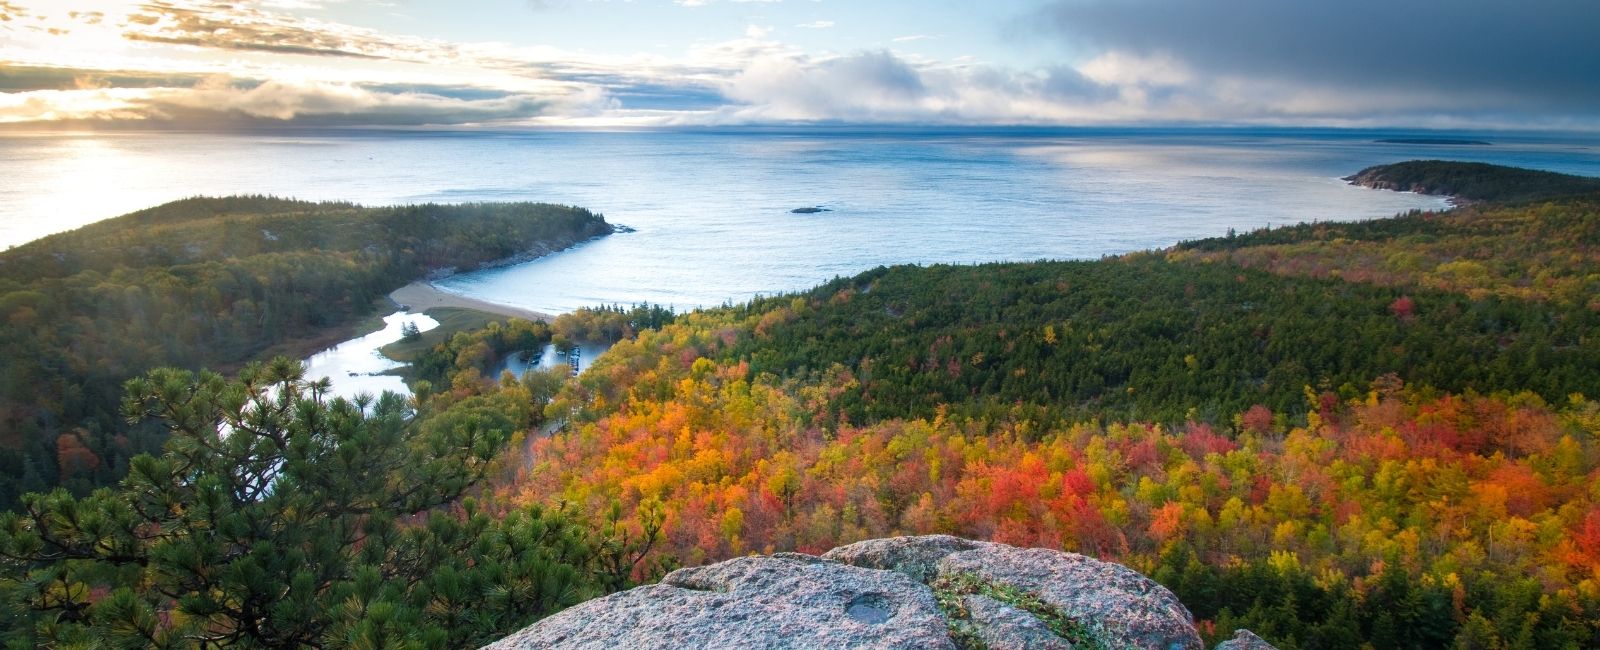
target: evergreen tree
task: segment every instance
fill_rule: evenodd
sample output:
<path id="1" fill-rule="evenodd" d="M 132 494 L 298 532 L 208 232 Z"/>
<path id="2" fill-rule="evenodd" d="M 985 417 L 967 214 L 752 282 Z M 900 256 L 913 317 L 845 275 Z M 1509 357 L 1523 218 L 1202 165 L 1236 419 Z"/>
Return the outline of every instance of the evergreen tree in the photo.
<path id="1" fill-rule="evenodd" d="M 0 593 L 8 610 L 4 625 L 12 643 L 140 647 L 188 647 L 212 645 L 354 647 L 471 647 L 500 636 L 621 581 L 590 569 L 604 561 L 621 573 L 632 569 L 596 550 L 606 547 L 561 512 L 532 507 L 493 515 L 466 495 L 522 422 L 449 411 L 416 422 L 404 399 L 389 393 L 373 401 L 324 400 L 325 383 L 305 381 L 300 363 L 280 358 L 250 365 L 233 382 L 215 374 L 162 369 L 130 382 L 124 410 L 131 419 L 155 418 L 172 432 L 162 456 L 137 456 L 119 489 L 103 488 L 80 500 L 64 490 L 24 496 L 22 511 L 0 515 L 0 555 L 6 563 Z"/>

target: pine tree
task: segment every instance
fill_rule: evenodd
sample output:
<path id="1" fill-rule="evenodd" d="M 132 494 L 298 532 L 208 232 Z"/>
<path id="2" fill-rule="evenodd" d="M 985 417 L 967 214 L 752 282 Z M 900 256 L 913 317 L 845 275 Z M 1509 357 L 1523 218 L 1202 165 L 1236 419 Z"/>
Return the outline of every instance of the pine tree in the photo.
<path id="1" fill-rule="evenodd" d="M 247 367 L 234 382 L 215 374 L 162 369 L 130 382 L 124 409 L 131 419 L 155 418 L 172 432 L 162 456 L 138 455 L 120 489 L 103 488 L 80 500 L 63 490 L 24 496 L 22 511 L 0 515 L 0 594 L 7 609 L 4 627 L 13 644 L 169 647 L 235 643 L 260 646 L 407 647 L 473 647 L 601 591 L 599 584 L 621 584 L 596 574 L 599 541 L 561 512 L 526 507 L 493 517 L 466 495 L 521 423 L 450 410 L 417 423 L 404 398 L 388 393 L 371 403 L 323 398 L 328 385 L 304 380 L 301 363 L 281 358 Z"/>

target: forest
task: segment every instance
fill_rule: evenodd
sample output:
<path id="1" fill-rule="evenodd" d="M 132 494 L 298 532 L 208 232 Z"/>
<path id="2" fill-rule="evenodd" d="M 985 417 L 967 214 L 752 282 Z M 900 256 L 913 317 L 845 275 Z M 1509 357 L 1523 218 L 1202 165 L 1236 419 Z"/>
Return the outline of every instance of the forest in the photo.
<path id="1" fill-rule="evenodd" d="M 1541 200 L 1600 192 L 1600 179 L 1552 172 L 1516 168 L 1480 163 L 1433 160 L 1415 160 L 1366 168 L 1344 180 L 1370 187 L 1448 196 L 1464 202 L 1487 201 L 1506 203 Z"/>
<path id="2" fill-rule="evenodd" d="M 190 647 L 204 643 L 336 647 L 473 647 L 582 599 L 654 580 L 666 570 L 757 552 L 818 552 L 867 537 L 940 533 L 1079 552 L 1127 564 L 1176 591 L 1212 644 L 1245 626 L 1282 648 L 1600 648 L 1600 305 L 1599 195 L 1562 191 L 1349 224 L 1303 224 L 1093 261 L 880 268 L 793 294 L 677 315 L 653 306 L 583 310 L 547 324 L 512 321 L 448 337 L 417 356 L 413 399 L 327 400 L 291 360 L 247 364 L 233 376 L 160 368 L 124 385 L 121 415 L 165 436 L 161 450 L 134 458 L 122 483 L 83 496 L 64 489 L 26 495 L 0 522 L 0 631 L 10 644 Z M 583 375 L 496 373 L 504 355 L 568 338 L 617 340 Z M 1490 171 L 1484 193 L 1525 182 L 1520 170 Z"/>
<path id="3" fill-rule="evenodd" d="M 308 379 L 300 362 L 281 357 L 245 365 L 234 378 L 163 367 L 128 382 L 121 413 L 169 433 L 161 454 L 136 456 L 120 485 L 77 498 L 64 488 L 23 495 L 19 508 L 0 514 L 0 632 L 7 647 L 164 648 L 222 647 L 475 648 L 567 605 L 633 585 L 632 573 L 657 575 L 640 562 L 657 538 L 660 520 L 646 513 L 635 527 L 621 527 L 616 516 L 590 519 L 558 506 L 515 506 L 480 491 L 484 478 L 505 472 L 502 450 L 520 442 L 535 423 L 535 399 L 514 381 L 497 386 L 493 394 L 442 393 L 421 403 L 392 394 L 354 401 L 326 398 L 327 380 Z"/>
<path id="4" fill-rule="evenodd" d="M 290 342 L 328 339 L 328 332 L 348 331 L 359 319 L 373 315 L 387 292 L 433 271 L 477 266 L 536 249 L 553 250 L 611 231 L 601 216 L 576 208 L 537 204 L 420 205 L 385 208 L 243 196 L 182 200 L 52 236 L 0 253 L 0 352 L 7 361 L 0 375 L 0 509 L 14 506 L 20 493 L 66 484 L 78 493 L 119 480 L 139 451 L 159 451 L 163 432 L 154 427 L 129 427 L 118 414 L 123 382 L 156 367 L 234 369 Z"/>
<path id="5" fill-rule="evenodd" d="M 1597 195 L 1561 196 L 1348 224 L 1311 224 L 1203 241 L 1098 261 L 877 269 L 802 293 L 691 314 L 620 344 L 550 401 L 546 415 L 567 420 L 563 431 L 516 449 L 518 474 L 495 489 L 514 504 L 568 503 L 590 512 L 661 510 L 660 553 L 674 563 L 699 564 L 751 552 L 809 551 L 888 534 L 945 533 L 1082 552 L 1128 564 L 1167 584 L 1190 606 L 1213 643 L 1246 626 L 1283 648 L 1582 648 L 1600 646 L 1600 327 L 1592 284 L 1600 277 Z"/>

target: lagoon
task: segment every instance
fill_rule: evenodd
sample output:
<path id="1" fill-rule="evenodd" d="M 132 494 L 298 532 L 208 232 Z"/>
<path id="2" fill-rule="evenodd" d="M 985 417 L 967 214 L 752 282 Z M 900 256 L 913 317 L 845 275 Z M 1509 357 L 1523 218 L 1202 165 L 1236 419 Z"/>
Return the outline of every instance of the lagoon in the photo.
<path id="1" fill-rule="evenodd" d="M 331 395 L 353 399 L 362 394 L 376 396 L 386 391 L 402 394 L 411 394 L 401 378 L 390 372 L 406 365 L 383 356 L 379 351 L 382 347 L 401 340 L 404 335 L 402 329 L 405 324 L 414 324 L 420 333 L 439 327 L 438 321 L 424 314 L 414 314 L 401 311 L 383 317 L 385 328 L 344 342 L 314 355 L 306 361 L 306 377 L 314 379 L 329 378 L 332 384 Z"/>

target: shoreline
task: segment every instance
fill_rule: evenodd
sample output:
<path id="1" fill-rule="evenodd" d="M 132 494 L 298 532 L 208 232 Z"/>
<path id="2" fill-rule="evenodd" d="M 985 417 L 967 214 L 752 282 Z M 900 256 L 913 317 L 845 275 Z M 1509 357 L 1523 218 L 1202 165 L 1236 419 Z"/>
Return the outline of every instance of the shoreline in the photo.
<path id="1" fill-rule="evenodd" d="M 1477 200 L 1464 198 L 1456 194 L 1451 194 L 1427 191 L 1423 188 L 1418 187 L 1404 188 L 1393 182 L 1380 182 L 1362 178 L 1360 173 L 1350 176 L 1340 177 L 1339 180 L 1344 181 L 1347 185 L 1382 191 L 1388 191 L 1440 198 L 1444 199 L 1447 205 L 1447 210 L 1469 207 L 1477 203 Z"/>
<path id="2" fill-rule="evenodd" d="M 397 306 L 413 313 L 424 313 L 428 310 L 436 308 L 447 307 L 470 309 L 497 315 L 536 321 L 552 322 L 556 316 L 541 312 L 481 300 L 443 291 L 426 281 L 416 281 L 390 293 L 387 298 Z"/>

